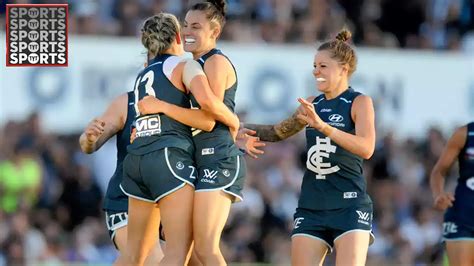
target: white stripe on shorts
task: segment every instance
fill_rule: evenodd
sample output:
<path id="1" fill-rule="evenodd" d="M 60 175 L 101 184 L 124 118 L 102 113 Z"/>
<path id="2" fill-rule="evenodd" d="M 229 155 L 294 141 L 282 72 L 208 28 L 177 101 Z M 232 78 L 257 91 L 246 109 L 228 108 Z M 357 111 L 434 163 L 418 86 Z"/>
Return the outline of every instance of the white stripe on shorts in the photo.
<path id="1" fill-rule="evenodd" d="M 168 151 L 168 147 L 167 147 L 164 149 L 166 162 L 170 171 L 173 175 L 173 176 L 181 181 L 182 181 L 194 187 L 194 184 L 191 182 L 177 175 L 172 168 L 169 161 Z"/>

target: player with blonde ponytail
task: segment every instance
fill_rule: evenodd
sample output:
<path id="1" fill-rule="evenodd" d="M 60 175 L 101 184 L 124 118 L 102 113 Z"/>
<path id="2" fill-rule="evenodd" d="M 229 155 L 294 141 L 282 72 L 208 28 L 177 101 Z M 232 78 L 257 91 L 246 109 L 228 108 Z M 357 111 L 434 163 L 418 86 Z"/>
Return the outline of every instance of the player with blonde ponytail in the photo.
<path id="1" fill-rule="evenodd" d="M 349 86 L 349 79 L 356 69 L 357 58 L 354 50 L 348 43 L 352 34 L 347 30 L 342 30 L 335 38 L 322 44 L 314 57 L 313 74 L 316 80 L 316 87 L 322 94 L 304 99 L 298 99 L 301 105 L 291 117 L 275 125 L 263 125 L 245 124 L 246 128 L 255 130 L 262 141 L 281 141 L 305 129 L 307 144 L 307 168 L 303 178 L 298 206 L 294 218 L 292 237 L 292 265 L 299 266 L 318 264 L 322 265 L 327 252 L 336 249 L 336 265 L 365 265 L 369 243 L 373 241 L 372 228 L 372 202 L 366 190 L 366 183 L 362 170 L 363 160 L 371 157 L 374 151 L 375 141 L 374 112 L 371 98 L 356 91 Z"/>

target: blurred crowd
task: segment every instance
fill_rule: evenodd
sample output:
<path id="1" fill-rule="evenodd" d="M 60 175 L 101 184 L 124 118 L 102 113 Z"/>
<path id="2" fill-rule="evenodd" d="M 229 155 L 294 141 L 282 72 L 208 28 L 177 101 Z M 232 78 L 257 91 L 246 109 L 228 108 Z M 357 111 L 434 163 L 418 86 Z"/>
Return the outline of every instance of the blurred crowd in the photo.
<path id="1" fill-rule="evenodd" d="M 353 31 L 355 44 L 372 47 L 413 48 L 444 50 L 457 50 L 474 51 L 474 0 L 306 0 L 227 0 L 228 5 L 227 24 L 222 35 L 222 40 L 235 42 L 294 43 L 303 43 L 312 44 L 319 40 L 330 38 L 342 28 L 346 27 Z M 69 3 L 69 31 L 74 34 L 136 36 L 144 18 L 162 11 L 171 12 L 183 20 L 187 7 L 195 0 L 27 0 L 7 0 L 6 3 Z M 0 28 L 4 30 L 4 19 L 1 18 Z M 2 15 L 6 10 L 0 10 Z"/>
<path id="2" fill-rule="evenodd" d="M 105 187 L 109 178 L 99 171 L 107 165 L 105 160 L 81 153 L 78 143 L 79 134 L 62 136 L 43 132 L 41 128 L 41 116 L 34 114 L 24 121 L 9 121 L 0 131 L 0 265 L 14 265 L 31 264 L 58 265 L 62 263 L 111 263 L 117 254 L 108 236 L 101 207 Z M 430 171 L 442 150 L 447 138 L 434 127 L 421 139 L 397 139 L 392 132 L 379 136 L 375 154 L 364 166 L 369 192 L 374 202 L 374 233 L 377 241 L 369 248 L 368 265 L 413 265 L 421 263 L 440 263 L 444 257 L 441 244 L 442 214 L 432 209 L 432 199 L 428 183 Z M 248 170 L 243 202 L 234 204 L 222 240 L 222 249 L 229 262 L 262 262 L 276 265 L 290 263 L 290 233 L 306 160 L 304 134 L 300 134 L 284 142 L 267 144 L 264 155 L 257 159 L 247 158 Z M 452 189 L 456 179 L 455 168 L 448 179 L 448 188 Z M 112 148 L 107 154 L 108 159 L 115 160 Z M 112 140 L 107 144 L 113 147 L 116 143 Z"/>
<path id="3" fill-rule="evenodd" d="M 66 263 L 110 264 L 117 255 L 106 230 L 102 201 L 109 176 L 104 169 L 113 165 L 114 140 L 103 147 L 107 156 L 87 156 L 80 151 L 78 143 L 79 132 L 73 135 L 59 135 L 42 132 L 40 115 L 34 113 L 23 121 L 10 121 L 0 128 L 0 266 L 28 264 L 60 265 Z M 376 47 L 474 51 L 474 0 L 228 0 L 228 21 L 221 39 L 235 43 L 311 43 L 330 37 L 344 26 L 353 31 L 356 45 Z M 368 265 L 442 263 L 443 249 L 440 243 L 442 214 L 432 209 L 432 199 L 428 184 L 430 171 L 440 154 L 448 136 L 436 128 L 431 128 L 422 139 L 398 139 L 395 132 L 379 134 L 375 154 L 364 166 L 369 192 L 374 202 L 374 233 L 377 241 L 369 248 Z M 300 134 L 290 140 L 267 145 L 264 155 L 255 160 L 247 156 L 248 170 L 243 202 L 234 205 L 223 236 L 222 249 L 228 262 L 263 262 L 273 264 L 288 264 L 290 260 L 290 234 L 306 160 L 304 135 Z M 69 30 L 72 34 L 136 36 L 144 18 L 161 11 L 171 12 L 183 19 L 190 0 L 7 0 L 7 3 L 69 3 Z M 5 5 L 0 5 L 0 31 L 5 29 Z M 453 168 L 448 181 L 448 189 L 453 190 L 457 174 Z"/>

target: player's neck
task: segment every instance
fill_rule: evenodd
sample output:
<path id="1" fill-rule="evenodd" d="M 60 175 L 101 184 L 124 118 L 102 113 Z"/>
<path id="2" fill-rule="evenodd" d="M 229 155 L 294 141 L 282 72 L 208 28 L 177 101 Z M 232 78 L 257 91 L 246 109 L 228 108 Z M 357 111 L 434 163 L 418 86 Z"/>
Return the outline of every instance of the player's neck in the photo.
<path id="1" fill-rule="evenodd" d="M 325 92 L 325 98 L 328 100 L 334 99 L 344 92 L 344 91 L 348 89 L 348 82 L 346 79 L 345 81 L 341 80 L 335 89 L 328 92 Z"/>
<path id="2" fill-rule="evenodd" d="M 208 48 L 201 50 L 203 51 L 194 52 L 193 55 L 193 59 L 196 60 L 198 59 L 209 52 L 210 51 L 216 47 L 214 46 Z"/>
<path id="3" fill-rule="evenodd" d="M 165 54 L 167 54 L 179 56 L 183 54 L 183 49 L 178 46 L 173 46 L 163 52 Z"/>

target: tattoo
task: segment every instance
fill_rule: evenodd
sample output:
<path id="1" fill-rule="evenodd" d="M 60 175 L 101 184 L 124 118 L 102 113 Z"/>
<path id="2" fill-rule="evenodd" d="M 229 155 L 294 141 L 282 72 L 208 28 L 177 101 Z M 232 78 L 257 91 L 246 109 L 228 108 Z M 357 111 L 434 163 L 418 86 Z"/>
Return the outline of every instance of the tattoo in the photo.
<path id="1" fill-rule="evenodd" d="M 291 117 L 284 120 L 275 126 L 275 130 L 277 134 L 281 139 L 285 139 L 289 137 L 294 135 L 300 131 L 305 128 L 306 124 L 301 122 L 297 117 L 298 112 L 295 112 Z"/>
<path id="2" fill-rule="evenodd" d="M 260 138 L 261 141 L 276 142 L 281 140 L 278 135 L 277 135 L 273 125 L 266 125 L 248 124 L 244 124 L 244 127 L 256 131 L 256 136 Z"/>
<path id="3" fill-rule="evenodd" d="M 298 112 L 295 112 L 291 117 L 286 119 L 275 125 L 267 125 L 245 124 L 244 127 L 250 129 L 257 131 L 257 137 L 259 137 L 261 141 L 275 142 L 283 140 L 288 138 L 294 135 L 300 131 L 305 128 L 306 124 L 303 123 L 297 119 Z"/>

